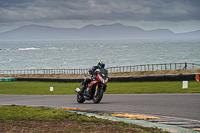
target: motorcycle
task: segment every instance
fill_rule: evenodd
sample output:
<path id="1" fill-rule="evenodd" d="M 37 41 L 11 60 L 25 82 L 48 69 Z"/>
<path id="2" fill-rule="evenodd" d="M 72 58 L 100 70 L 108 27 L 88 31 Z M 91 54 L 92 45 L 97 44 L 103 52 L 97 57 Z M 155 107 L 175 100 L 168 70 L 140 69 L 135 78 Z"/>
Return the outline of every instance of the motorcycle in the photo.
<path id="1" fill-rule="evenodd" d="M 84 103 L 86 99 L 87 100 L 93 100 L 94 103 L 99 103 L 101 100 L 103 96 L 103 94 L 106 90 L 107 84 L 109 79 L 107 75 L 109 75 L 106 73 L 108 73 L 106 69 L 102 70 L 104 71 L 99 70 L 95 72 L 97 73 L 96 76 L 93 78 L 92 78 L 91 82 L 90 82 L 86 85 L 86 89 L 81 93 L 80 93 L 81 91 L 78 87 L 77 89 L 76 87 L 75 92 L 79 93 L 77 95 L 77 102 L 80 103 Z M 84 84 L 84 82 L 81 82 L 80 86 L 83 86 Z M 88 78 L 84 77 L 84 81 L 88 80 L 86 79 Z"/>

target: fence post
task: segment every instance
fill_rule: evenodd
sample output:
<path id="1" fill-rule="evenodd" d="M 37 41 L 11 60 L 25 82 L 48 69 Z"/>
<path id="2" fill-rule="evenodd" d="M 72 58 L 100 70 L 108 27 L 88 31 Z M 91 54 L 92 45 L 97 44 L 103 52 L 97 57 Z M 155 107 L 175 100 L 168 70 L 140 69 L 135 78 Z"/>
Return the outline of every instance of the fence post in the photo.
<path id="1" fill-rule="evenodd" d="M 200 66 L 200 64 L 188 63 L 184 62 L 186 63 L 174 63 L 156 64 L 148 64 L 144 65 L 126 66 L 108 67 L 109 72 L 124 72 L 141 71 L 147 71 L 162 70 L 168 70 L 187 69 L 195 69 L 195 67 L 196 65 L 198 69 Z M 87 69 L 25 69 L 23 70 L 0 70 L 0 74 L 87 74 Z M 155 70 L 154 67 L 157 67 Z M 184 66 L 183 68 L 181 67 Z M 164 68 L 163 66 L 164 64 Z M 159 67 L 160 65 L 160 69 Z"/>

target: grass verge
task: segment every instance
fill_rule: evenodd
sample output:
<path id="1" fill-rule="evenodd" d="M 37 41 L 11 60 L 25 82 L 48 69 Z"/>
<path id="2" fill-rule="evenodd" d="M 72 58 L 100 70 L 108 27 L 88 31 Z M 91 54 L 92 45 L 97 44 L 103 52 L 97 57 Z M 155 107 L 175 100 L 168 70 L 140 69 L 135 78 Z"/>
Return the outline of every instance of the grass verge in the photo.
<path id="1" fill-rule="evenodd" d="M 68 112 L 69 111 L 58 110 L 47 108 L 33 107 L 11 106 L 1 106 L 0 109 L 0 132 L 92 132 L 131 132 L 160 133 L 164 132 L 159 129 L 155 128 L 149 128 L 135 125 L 122 122 L 116 122 L 108 120 L 100 119 L 93 117 L 88 117 L 84 115 Z"/>
<path id="2" fill-rule="evenodd" d="M 106 94 L 123 94 L 144 93 L 200 93 L 200 82 L 193 81 L 189 81 L 188 86 L 188 88 L 184 89 L 182 89 L 182 82 L 180 81 L 175 81 L 171 82 L 112 82 L 108 83 Z M 74 90 L 76 89 L 74 88 L 80 87 L 79 84 L 81 83 L 67 83 L 47 82 L 37 82 L 19 81 L 16 81 L 12 82 L 0 82 L 0 94 L 9 94 L 30 95 L 53 95 L 58 94 L 56 95 L 65 94 L 76 94 Z M 54 91 L 50 91 L 50 87 L 54 87 Z"/>

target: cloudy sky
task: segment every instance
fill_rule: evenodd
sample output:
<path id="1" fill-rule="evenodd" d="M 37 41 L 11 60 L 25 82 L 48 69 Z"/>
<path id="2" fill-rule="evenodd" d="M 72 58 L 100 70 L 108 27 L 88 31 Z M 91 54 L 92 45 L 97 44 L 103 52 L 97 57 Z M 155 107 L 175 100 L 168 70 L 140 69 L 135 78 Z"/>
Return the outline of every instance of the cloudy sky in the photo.
<path id="1" fill-rule="evenodd" d="M 145 30 L 151 30 L 160 28 L 164 29 L 168 29 L 176 33 L 187 32 L 198 30 L 200 30 L 200 0 L 0 0 L 0 32 L 7 31 L 25 25 L 35 24 L 63 28 L 81 28 L 89 24 L 99 25 L 106 24 L 120 23 L 124 25 L 131 26 L 136 26 L 141 28 Z"/>

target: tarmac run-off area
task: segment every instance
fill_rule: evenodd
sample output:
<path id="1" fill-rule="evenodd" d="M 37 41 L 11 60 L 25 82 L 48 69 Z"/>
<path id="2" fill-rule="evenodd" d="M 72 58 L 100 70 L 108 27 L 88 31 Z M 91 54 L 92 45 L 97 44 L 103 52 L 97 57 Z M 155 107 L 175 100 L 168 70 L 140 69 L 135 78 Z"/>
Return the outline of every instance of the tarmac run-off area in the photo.
<path id="1" fill-rule="evenodd" d="M 196 132 L 200 131 L 200 94 L 105 94 L 102 100 L 99 104 L 95 104 L 91 101 L 86 101 L 82 104 L 78 104 L 76 101 L 76 95 L 0 95 L 0 105 L 12 105 L 12 104 L 24 106 L 43 106 L 52 108 L 57 109 L 61 109 L 73 111 L 73 112 L 85 114 L 89 116 L 94 116 L 100 118 L 123 121 L 140 125 L 145 126 L 150 126 L 161 128 L 173 132 Z"/>

